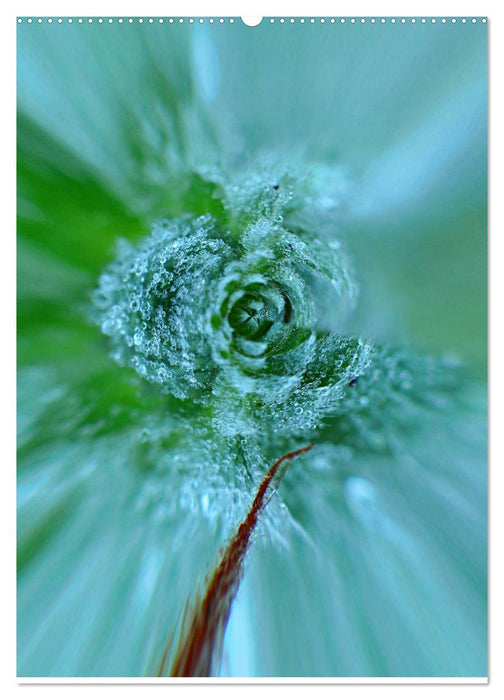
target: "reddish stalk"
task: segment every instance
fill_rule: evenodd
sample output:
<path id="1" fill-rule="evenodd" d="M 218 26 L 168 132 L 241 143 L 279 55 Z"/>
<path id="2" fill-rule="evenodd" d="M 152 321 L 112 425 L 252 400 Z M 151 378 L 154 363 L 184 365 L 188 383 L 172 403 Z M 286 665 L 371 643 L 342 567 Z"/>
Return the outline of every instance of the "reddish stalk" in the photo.
<path id="1" fill-rule="evenodd" d="M 280 457 L 271 467 L 261 483 L 248 514 L 237 530 L 221 559 L 210 580 L 203 598 L 197 602 L 187 625 L 170 670 L 169 675 L 173 677 L 207 677 L 217 670 L 222 648 L 222 643 L 233 600 L 237 592 L 243 571 L 243 563 L 259 516 L 267 504 L 266 494 L 272 482 L 278 474 L 282 464 L 310 450 L 314 446 L 311 444 Z M 163 677 L 169 648 L 169 643 L 164 652 L 157 674 Z"/>

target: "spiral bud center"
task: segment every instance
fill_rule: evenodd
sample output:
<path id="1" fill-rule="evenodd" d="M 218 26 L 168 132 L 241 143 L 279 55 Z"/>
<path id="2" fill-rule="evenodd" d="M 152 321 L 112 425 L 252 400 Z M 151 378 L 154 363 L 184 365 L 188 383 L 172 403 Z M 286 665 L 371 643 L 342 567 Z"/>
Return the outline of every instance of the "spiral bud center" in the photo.
<path id="1" fill-rule="evenodd" d="M 368 351 L 358 339 L 341 336 L 343 321 L 355 298 L 356 288 L 347 259 L 338 243 L 320 237 L 307 221 L 291 219 L 297 208 L 303 212 L 302 199 L 282 198 L 271 186 L 269 173 L 264 188 L 255 175 L 240 188 L 232 183 L 220 182 L 226 214 L 219 218 L 209 214 L 195 218 L 189 215 L 157 222 L 147 238 L 135 245 L 123 241 L 119 246 L 117 259 L 105 269 L 95 296 L 95 318 L 110 338 L 113 358 L 133 368 L 140 376 L 161 386 L 163 391 L 183 400 L 192 400 L 212 408 L 215 421 L 226 434 L 255 430 L 256 422 L 274 425 L 277 431 L 293 432 L 313 426 L 338 404 L 349 382 L 367 364 Z"/>

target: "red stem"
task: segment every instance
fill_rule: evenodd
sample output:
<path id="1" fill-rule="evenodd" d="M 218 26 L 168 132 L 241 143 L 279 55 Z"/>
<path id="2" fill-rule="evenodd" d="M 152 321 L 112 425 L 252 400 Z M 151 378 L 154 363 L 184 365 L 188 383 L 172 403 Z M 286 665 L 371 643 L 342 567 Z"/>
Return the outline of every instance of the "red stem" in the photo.
<path id="1" fill-rule="evenodd" d="M 225 630 L 234 598 L 238 589 L 242 574 L 243 562 L 249 546 L 250 540 L 260 514 L 267 504 L 265 497 L 269 486 L 277 474 L 280 467 L 283 463 L 309 451 L 314 446 L 311 444 L 280 457 L 270 468 L 260 485 L 249 512 L 229 544 L 211 578 L 203 598 L 195 607 L 180 644 L 169 674 L 174 677 L 208 677 L 219 660 Z M 169 647 L 169 643 L 164 651 L 157 675 L 163 676 Z"/>

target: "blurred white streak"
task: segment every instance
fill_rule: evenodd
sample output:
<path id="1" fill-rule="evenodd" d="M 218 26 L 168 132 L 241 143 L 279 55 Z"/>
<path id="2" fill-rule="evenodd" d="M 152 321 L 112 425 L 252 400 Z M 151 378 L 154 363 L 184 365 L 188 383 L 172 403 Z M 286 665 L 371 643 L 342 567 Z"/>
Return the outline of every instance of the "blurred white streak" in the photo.
<path id="1" fill-rule="evenodd" d="M 253 623 L 251 619 L 251 612 L 254 608 L 254 603 L 251 597 L 250 580 L 246 576 L 241 584 L 232 608 L 224 640 L 223 657 L 219 676 L 249 677 L 257 675 L 257 669 L 255 661 L 255 648 L 253 642 L 257 633 L 257 620 Z"/>
<path id="2" fill-rule="evenodd" d="M 414 132 L 410 132 L 371 164 L 364 174 L 360 185 L 353 196 L 351 206 L 352 214 L 358 218 L 384 217 L 415 205 L 430 191 L 440 186 L 454 188 L 460 186 L 470 175 L 467 161 L 471 158 L 471 153 L 479 152 L 478 145 L 484 141 L 486 130 L 486 87 L 480 79 L 475 79 L 454 95 L 439 108 Z"/>
<path id="3" fill-rule="evenodd" d="M 210 104 L 214 102 L 218 96 L 221 80 L 220 62 L 214 42 L 208 31 L 203 26 L 199 31 L 195 32 L 194 39 L 192 46 L 194 75 L 198 91 L 204 102 Z"/>

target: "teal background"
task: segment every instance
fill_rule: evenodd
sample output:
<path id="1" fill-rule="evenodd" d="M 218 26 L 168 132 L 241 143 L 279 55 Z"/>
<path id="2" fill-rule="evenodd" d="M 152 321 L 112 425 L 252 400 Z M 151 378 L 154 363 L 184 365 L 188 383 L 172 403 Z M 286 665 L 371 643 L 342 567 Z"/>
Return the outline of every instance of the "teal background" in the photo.
<path id="1" fill-rule="evenodd" d="M 104 266 L 114 257 L 117 237 L 140 240 L 159 216 L 179 216 L 193 202 L 181 201 L 183 167 L 214 161 L 240 170 L 264 155 L 336 168 L 342 200 L 329 235 L 344 241 L 360 280 L 361 299 L 347 329 L 376 342 L 386 341 L 461 361 L 468 382 L 467 401 L 447 408 L 439 396 L 440 420 L 419 413 L 419 431 L 407 450 L 382 457 L 340 452 L 343 469 L 373 484 L 376 503 L 359 481 L 350 482 L 354 511 L 335 514 L 345 488 L 314 463 L 292 479 L 291 502 L 298 479 L 307 537 L 292 525 L 287 550 L 259 540 L 230 622 L 224 668 L 229 674 L 486 676 L 486 448 L 487 284 L 487 26 L 483 24 L 268 24 L 249 29 L 238 20 L 231 24 L 18 24 L 18 673 L 23 676 L 143 675 L 150 667 L 180 608 L 228 535 L 231 521 L 214 526 L 193 503 L 210 493 L 222 513 L 239 506 L 206 489 L 205 471 L 191 472 L 201 453 L 187 441 L 181 476 L 172 472 L 169 432 L 179 430 L 171 404 L 145 391 L 109 358 L 105 339 L 88 318 L 91 293 Z M 335 598 L 344 602 L 342 617 L 332 617 Z M 158 476 L 159 453 L 167 457 Z M 144 436 L 157 435 L 155 448 Z"/>

